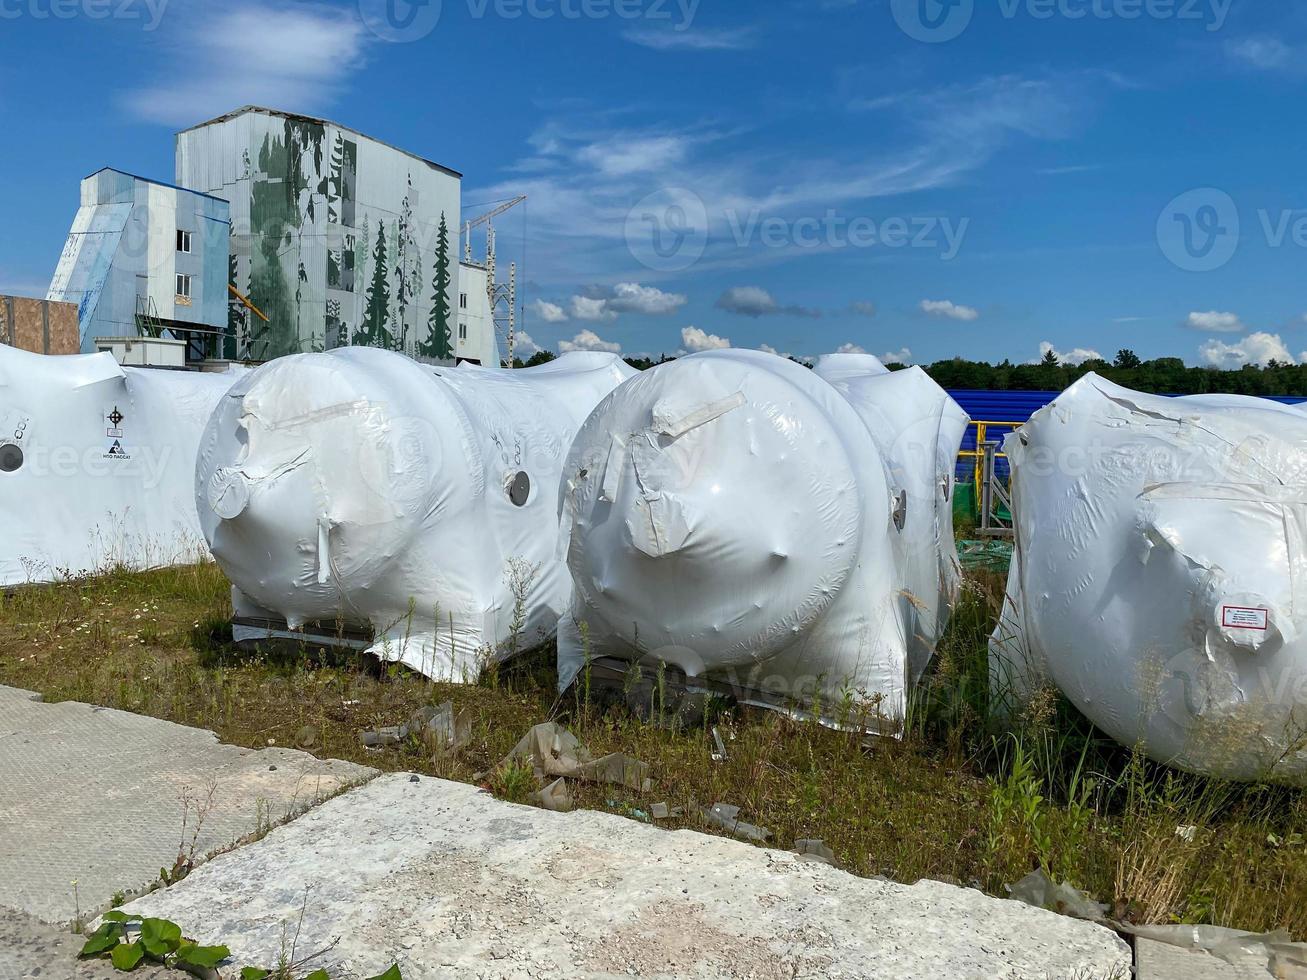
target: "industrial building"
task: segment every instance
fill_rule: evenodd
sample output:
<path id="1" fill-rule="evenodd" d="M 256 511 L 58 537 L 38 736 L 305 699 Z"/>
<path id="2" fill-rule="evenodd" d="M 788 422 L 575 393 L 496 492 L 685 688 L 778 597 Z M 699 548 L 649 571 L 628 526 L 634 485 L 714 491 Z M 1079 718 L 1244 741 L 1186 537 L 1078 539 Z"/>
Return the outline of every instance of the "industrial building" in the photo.
<path id="1" fill-rule="evenodd" d="M 228 317 L 227 256 L 231 225 L 229 204 L 226 200 L 106 168 L 82 180 L 80 204 L 46 298 L 77 305 L 82 352 L 93 352 L 115 338 L 156 337 L 166 328 L 181 340 L 195 340 L 197 356 L 203 356 L 205 336 L 211 338 L 225 329 Z"/>
<path id="2" fill-rule="evenodd" d="M 107 349 L 122 357 L 123 345 L 113 338 L 162 338 L 185 346 L 186 362 L 216 359 L 262 361 L 286 354 L 353 345 L 383 347 L 436 363 L 468 361 L 495 367 L 501 362 L 496 326 L 511 332 L 515 276 L 505 288 L 494 281 L 493 231 L 487 227 L 487 261 L 475 264 L 467 247 L 460 262 L 460 235 L 487 217 L 465 224 L 461 212 L 461 176 L 458 172 L 326 120 L 249 105 L 179 133 L 175 145 L 175 186 L 105 168 L 83 181 L 80 205 L 47 297 L 78 305 L 82 351 Z"/>

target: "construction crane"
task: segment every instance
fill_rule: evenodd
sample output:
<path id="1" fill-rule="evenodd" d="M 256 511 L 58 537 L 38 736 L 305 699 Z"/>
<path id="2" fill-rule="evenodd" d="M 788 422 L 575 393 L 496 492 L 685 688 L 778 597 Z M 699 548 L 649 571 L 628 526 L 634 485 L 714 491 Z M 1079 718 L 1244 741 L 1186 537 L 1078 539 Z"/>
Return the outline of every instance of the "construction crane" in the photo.
<path id="1" fill-rule="evenodd" d="M 487 291 L 493 330 L 505 336 L 507 347 L 507 363 L 511 369 L 515 353 L 516 295 L 516 262 L 510 264 L 509 281 L 505 284 L 498 284 L 496 280 L 496 238 L 493 219 L 527 200 L 527 195 L 520 195 L 469 221 L 464 224 L 464 261 L 472 264 L 471 237 L 472 229 L 483 224 L 487 225 L 486 238 L 486 258 L 484 266 L 487 270 Z"/>
<path id="2" fill-rule="evenodd" d="M 521 195 L 502 204 L 488 212 L 464 223 L 464 257 L 467 262 L 472 262 L 471 243 L 471 229 L 486 223 L 527 200 L 527 195 Z"/>

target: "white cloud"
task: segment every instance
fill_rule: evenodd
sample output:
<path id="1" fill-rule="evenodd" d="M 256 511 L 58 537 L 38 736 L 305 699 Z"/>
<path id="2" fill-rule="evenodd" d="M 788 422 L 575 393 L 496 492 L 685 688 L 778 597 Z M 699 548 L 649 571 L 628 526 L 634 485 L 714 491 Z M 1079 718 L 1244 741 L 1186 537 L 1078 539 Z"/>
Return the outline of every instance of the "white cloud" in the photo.
<path id="1" fill-rule="evenodd" d="M 678 50 L 707 51 L 740 50 L 752 47 L 756 40 L 756 32 L 751 28 L 712 30 L 706 29 L 694 30 L 684 29 L 631 29 L 624 32 L 622 36 L 633 43 L 659 51 Z"/>
<path id="2" fill-rule="evenodd" d="M 1263 365 L 1273 359 L 1282 363 L 1293 364 L 1299 362 L 1285 345 L 1279 335 L 1265 332 L 1256 332 L 1230 345 L 1212 338 L 1199 347 L 1199 354 L 1204 364 L 1225 369 L 1236 369 L 1248 364 Z"/>
<path id="3" fill-rule="evenodd" d="M 193 124 L 245 104 L 280 106 L 303 112 L 321 111 L 336 95 L 341 85 L 362 62 L 366 48 L 373 39 L 354 11 L 290 3 L 267 7 L 241 4 L 230 6 L 205 6 L 194 16 L 171 16 L 164 22 L 172 49 L 171 56 L 159 58 L 159 79 L 151 85 L 124 93 L 126 107 L 141 118 L 164 124 Z"/>
<path id="4" fill-rule="evenodd" d="M 537 300 L 530 304 L 528 308 L 535 317 L 549 324 L 565 322 L 569 319 L 566 311 L 559 305 L 542 300 Z"/>
<path id="5" fill-rule="evenodd" d="M 1273 70 L 1290 67 L 1295 61 L 1295 52 L 1290 46 L 1278 38 L 1268 37 L 1250 37 L 1227 43 L 1226 48 L 1227 54 L 1233 59 L 1245 65 L 1262 70 Z"/>
<path id="6" fill-rule="evenodd" d="M 663 291 L 655 287 L 625 281 L 614 286 L 612 295 L 607 301 L 608 308 L 619 313 L 634 313 L 650 315 L 668 315 L 674 313 L 687 303 L 687 299 L 685 295 Z"/>
<path id="7" fill-rule="evenodd" d="M 875 303 L 868 301 L 855 301 L 850 304 L 849 311 L 853 314 L 866 317 L 875 317 L 878 311 Z"/>
<path id="8" fill-rule="evenodd" d="M 836 353 L 847 354 L 866 354 L 867 352 L 864 348 L 848 341 L 837 348 Z"/>
<path id="9" fill-rule="evenodd" d="M 1078 366 L 1089 360 L 1104 360 L 1103 356 L 1096 350 L 1085 348 L 1075 348 L 1067 352 L 1058 351 L 1053 344 L 1047 341 L 1042 341 L 1039 346 L 1040 357 L 1028 363 L 1037 364 L 1051 352 L 1056 356 L 1059 363 L 1065 365 Z"/>
<path id="10" fill-rule="evenodd" d="M 520 330 L 514 331 L 514 356 L 519 357 L 528 358 L 533 354 L 540 351 L 542 349 L 527 332 Z"/>
<path id="11" fill-rule="evenodd" d="M 681 330 L 682 343 L 685 349 L 691 352 L 731 348 L 730 339 L 707 333 L 700 328 L 693 326 L 687 326 Z"/>
<path id="12" fill-rule="evenodd" d="M 1186 324 L 1189 328 L 1206 332 L 1244 332 L 1247 328 L 1235 313 L 1210 311 L 1208 312 L 1191 312 L 1186 319 Z"/>
<path id="13" fill-rule="evenodd" d="M 920 305 L 920 309 L 928 315 L 942 317 L 967 322 L 976 321 L 980 315 L 979 311 L 971 307 L 957 304 L 948 300 L 923 300 Z"/>
<path id="14" fill-rule="evenodd" d="M 898 351 L 885 353 L 880 356 L 880 360 L 886 364 L 898 363 L 900 364 L 909 365 L 913 363 L 913 354 L 909 348 L 905 347 Z"/>
<path id="15" fill-rule="evenodd" d="M 611 322 L 624 313 L 656 316 L 673 314 L 687 303 L 687 297 L 683 294 L 667 292 L 653 286 L 648 286 L 633 282 L 621 282 L 612 287 L 594 287 L 582 295 L 574 295 L 570 302 L 571 317 L 578 320 L 593 322 Z"/>
<path id="16" fill-rule="evenodd" d="M 814 318 L 822 316 L 820 311 L 795 305 L 784 306 L 778 303 L 768 291 L 760 287 L 752 286 L 738 286 L 727 289 L 716 302 L 716 307 L 729 313 L 756 318 L 769 315 L 784 315 Z"/>
<path id="17" fill-rule="evenodd" d="M 564 353 L 575 351 L 599 351 L 615 353 L 620 353 L 622 349 L 620 343 L 605 341 L 590 329 L 583 329 L 570 341 L 564 340 L 559 343 L 559 350 Z"/>
<path id="18" fill-rule="evenodd" d="M 899 117 L 883 128 L 885 137 L 870 154 L 854 149 L 833 130 L 801 153 L 778 156 L 754 152 L 754 128 L 744 119 L 674 125 L 646 104 L 616 110 L 562 109 L 527 137 L 523 154 L 494 185 L 467 185 L 467 198 L 484 201 L 529 194 L 534 248 L 531 275 L 537 283 L 572 283 L 577 266 L 626 279 L 650 247 L 633 209 L 657 191 L 685 206 L 694 240 L 706 242 L 692 272 L 745 269 L 789 260 L 794 250 L 767 248 L 756 235 L 740 248 L 738 228 L 751 225 L 753 215 L 793 222 L 832 209 L 847 213 L 877 200 L 953 186 L 973 175 L 1007 145 L 1017 139 L 1056 139 L 1079 132 L 1093 118 L 1092 106 L 1115 79 L 1100 72 L 1046 73 L 1037 79 L 1009 76 L 987 79 L 973 86 L 890 99 L 886 109 Z M 858 92 L 845 92 L 845 104 L 854 104 L 861 92 L 884 90 L 884 77 L 857 79 Z"/>
<path id="19" fill-rule="evenodd" d="M 605 299 L 576 295 L 571 298 L 570 305 L 570 316 L 577 320 L 592 322 L 610 322 L 616 319 L 617 313 L 609 309 Z"/>

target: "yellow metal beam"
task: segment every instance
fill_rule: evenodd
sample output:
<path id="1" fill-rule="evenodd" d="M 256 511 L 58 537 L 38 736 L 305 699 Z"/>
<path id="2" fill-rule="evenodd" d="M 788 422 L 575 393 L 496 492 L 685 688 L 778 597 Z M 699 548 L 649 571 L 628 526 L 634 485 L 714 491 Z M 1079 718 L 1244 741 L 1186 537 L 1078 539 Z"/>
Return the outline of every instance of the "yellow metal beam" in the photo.
<path id="1" fill-rule="evenodd" d="M 236 289 L 234 285 L 229 282 L 228 287 L 231 294 L 246 307 L 253 312 L 265 322 L 270 322 L 269 317 L 256 307 L 249 299 Z"/>

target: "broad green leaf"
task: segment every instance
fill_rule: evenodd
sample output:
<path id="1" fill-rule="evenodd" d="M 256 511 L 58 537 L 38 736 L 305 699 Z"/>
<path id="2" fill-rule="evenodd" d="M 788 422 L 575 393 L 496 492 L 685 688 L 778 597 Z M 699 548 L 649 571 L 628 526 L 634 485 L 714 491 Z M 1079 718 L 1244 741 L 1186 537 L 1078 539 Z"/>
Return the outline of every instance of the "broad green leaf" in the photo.
<path id="1" fill-rule="evenodd" d="M 240 980 L 265 980 L 271 975 L 271 971 L 254 967 L 243 967 L 240 973 Z"/>
<path id="2" fill-rule="evenodd" d="M 145 951 L 141 943 L 139 941 L 126 944 L 121 944 L 114 947 L 111 953 L 111 958 L 113 965 L 117 970 L 127 972 L 135 969 L 145 956 Z"/>
<path id="3" fill-rule="evenodd" d="M 181 944 L 182 937 L 180 926 L 165 919 L 153 918 L 144 918 L 141 923 L 140 941 L 149 955 L 162 960 L 166 955 L 175 951 Z"/>
<path id="4" fill-rule="evenodd" d="M 303 978 L 303 980 L 330 980 L 329 976 L 325 970 L 319 969 Z"/>
<path id="5" fill-rule="evenodd" d="M 79 956 L 91 956 L 103 953 L 118 945 L 125 932 L 123 925 L 113 921 L 108 921 L 103 923 L 88 939 L 80 952 Z"/>
<path id="6" fill-rule="evenodd" d="M 230 950 L 225 945 L 209 946 L 201 946 L 191 943 L 182 945 L 177 951 L 177 959 L 195 966 L 212 968 L 230 955 Z"/>
<path id="7" fill-rule="evenodd" d="M 115 910 L 104 913 L 102 917 L 103 921 L 122 923 L 140 922 L 144 917 L 138 914 L 128 914 Z"/>
<path id="8" fill-rule="evenodd" d="M 382 974 L 376 977 L 370 978 L 368 980 L 402 980 L 402 976 L 397 964 L 392 964 L 392 966 Z"/>

